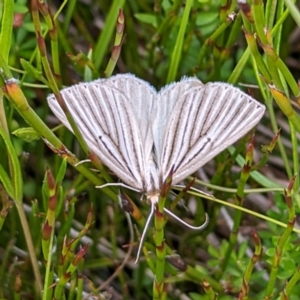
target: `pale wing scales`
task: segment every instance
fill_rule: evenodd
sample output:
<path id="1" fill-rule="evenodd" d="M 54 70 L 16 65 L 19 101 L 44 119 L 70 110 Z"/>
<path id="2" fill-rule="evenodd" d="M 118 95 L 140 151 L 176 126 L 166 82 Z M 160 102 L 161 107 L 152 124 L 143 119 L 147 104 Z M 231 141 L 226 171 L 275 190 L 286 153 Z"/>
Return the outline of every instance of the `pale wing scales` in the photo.
<path id="1" fill-rule="evenodd" d="M 158 161 L 161 161 L 160 157 L 162 153 L 163 149 L 163 145 L 165 133 L 167 129 L 167 125 L 173 111 L 178 111 L 177 103 L 182 97 L 185 93 L 194 88 L 203 86 L 203 84 L 200 80 L 195 77 L 189 78 L 183 78 L 180 82 L 172 83 L 161 89 L 157 96 L 157 110 L 155 114 L 152 119 L 154 120 L 153 125 L 153 131 L 156 153 Z"/>
<path id="2" fill-rule="evenodd" d="M 150 117 L 155 109 L 157 91 L 147 82 L 143 80 L 138 78 L 131 74 L 118 74 L 120 75 L 113 76 L 107 79 L 102 79 L 97 82 L 99 82 L 106 85 L 119 90 L 131 101 L 133 110 L 140 129 L 143 141 L 146 141 L 147 133 L 149 129 L 149 125 Z"/>
<path id="3" fill-rule="evenodd" d="M 173 185 L 177 183 L 190 175 L 215 156 L 239 139 L 255 126 L 261 118 L 265 110 L 264 106 L 246 94 L 230 85 L 222 83 L 211 83 L 202 87 L 194 88 L 181 97 L 177 102 L 173 112 L 169 119 L 165 133 L 163 145 L 163 150 L 160 162 L 161 166 L 160 175 L 163 180 L 168 174 L 174 165 Z"/>
<path id="4" fill-rule="evenodd" d="M 104 85 L 92 82 L 90 83 L 76 85 L 60 91 L 72 116 L 87 143 L 89 148 L 100 158 L 103 163 L 107 166 L 125 183 L 137 189 L 144 190 L 144 179 L 145 163 L 143 145 L 138 125 L 133 112 L 131 101 L 122 93 L 118 90 Z M 49 106 L 52 110 L 65 126 L 71 129 L 71 127 L 53 94 L 48 97 Z"/>
<path id="5" fill-rule="evenodd" d="M 144 192 L 147 194 L 156 193 L 160 188 L 160 183 L 158 175 L 157 161 L 156 157 L 153 153 L 154 143 L 154 134 L 152 125 L 156 115 L 157 115 L 157 91 L 147 82 L 138 78 L 131 74 L 120 74 L 102 81 L 106 86 L 110 86 L 118 89 L 131 100 L 134 117 L 136 118 L 142 139 L 145 158 L 145 164 L 146 168 L 144 172 L 144 179 L 145 183 Z"/>

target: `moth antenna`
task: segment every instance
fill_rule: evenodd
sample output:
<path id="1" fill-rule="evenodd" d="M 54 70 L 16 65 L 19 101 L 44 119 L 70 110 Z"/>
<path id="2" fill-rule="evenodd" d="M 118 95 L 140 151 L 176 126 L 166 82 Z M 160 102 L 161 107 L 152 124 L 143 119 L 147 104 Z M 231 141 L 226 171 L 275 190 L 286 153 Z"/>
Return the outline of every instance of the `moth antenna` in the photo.
<path id="1" fill-rule="evenodd" d="M 169 210 L 165 208 L 164 207 L 164 212 L 168 214 L 168 215 L 172 217 L 180 223 L 189 228 L 193 230 L 200 230 L 204 229 L 207 225 L 209 221 L 209 218 L 207 213 L 205 213 L 205 221 L 202 225 L 198 226 L 193 226 L 185 222 L 176 215 Z"/>
<path id="2" fill-rule="evenodd" d="M 152 218 L 154 214 L 155 208 L 156 203 L 153 201 L 151 201 L 151 209 L 150 213 L 148 217 L 142 233 L 141 239 L 140 240 L 138 249 L 136 259 L 134 263 L 135 265 L 138 262 L 143 245 L 148 228 Z"/>
<path id="3" fill-rule="evenodd" d="M 80 161 L 74 165 L 76 167 L 81 164 L 91 162 L 91 160 L 89 159 L 84 160 Z"/>
<path id="4" fill-rule="evenodd" d="M 195 191 L 204 195 L 215 198 L 214 195 L 207 193 L 201 190 L 191 186 L 190 188 L 189 186 L 189 190 Z M 172 187 L 181 188 L 186 188 L 186 186 L 184 185 L 172 185 Z"/>
<path id="5" fill-rule="evenodd" d="M 106 183 L 106 184 L 99 186 L 97 186 L 95 187 L 101 189 L 109 186 L 113 186 L 124 187 L 128 189 L 132 190 L 136 192 L 140 192 L 140 190 L 135 189 L 123 183 Z"/>

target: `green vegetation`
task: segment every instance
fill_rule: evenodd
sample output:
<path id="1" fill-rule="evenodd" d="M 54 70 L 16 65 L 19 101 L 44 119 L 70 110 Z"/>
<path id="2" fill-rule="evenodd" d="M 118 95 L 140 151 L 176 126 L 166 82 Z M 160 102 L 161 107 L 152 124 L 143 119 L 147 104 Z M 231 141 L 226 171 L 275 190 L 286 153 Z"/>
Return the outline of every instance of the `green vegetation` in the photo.
<path id="1" fill-rule="evenodd" d="M 173 299 L 300 299 L 300 252 L 296 216 L 300 209 L 298 139 L 300 131 L 299 104 L 299 38 L 300 14 L 294 1 L 252 0 L 239 4 L 235 1 L 175 0 L 52 1 L 0 0 L 0 169 L 0 299 L 93 299 Z M 195 226 L 203 223 L 206 211 L 210 218 L 209 225 L 201 232 L 187 229 L 174 220 L 163 215 L 156 216 L 148 231 L 141 258 L 134 264 L 138 241 L 150 209 L 147 201 L 140 201 L 141 195 L 125 188 L 120 191 L 114 186 L 95 188 L 109 182 L 118 182 L 118 178 L 111 174 L 88 149 L 82 136 L 76 131 L 76 137 L 59 124 L 47 105 L 46 97 L 50 92 L 60 97 L 59 90 L 64 86 L 127 72 L 132 73 L 159 88 L 184 76 L 196 76 L 205 83 L 211 81 L 228 82 L 241 88 L 266 105 L 268 111 L 256 129 L 254 138 L 250 134 L 220 154 L 197 174 L 193 186 L 215 196 L 204 195 L 185 189 L 180 192 L 175 188 L 176 197 L 171 193 L 160 203 L 159 212 L 166 206 L 180 218 Z M 78 163 L 89 158 L 94 162 Z M 187 184 L 194 179 L 187 178 Z"/>

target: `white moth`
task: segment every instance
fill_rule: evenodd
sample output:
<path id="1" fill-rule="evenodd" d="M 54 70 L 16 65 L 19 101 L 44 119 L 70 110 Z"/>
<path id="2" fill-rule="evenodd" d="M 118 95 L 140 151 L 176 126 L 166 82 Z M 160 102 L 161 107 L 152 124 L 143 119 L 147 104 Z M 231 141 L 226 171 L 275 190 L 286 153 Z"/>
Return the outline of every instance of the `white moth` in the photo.
<path id="1" fill-rule="evenodd" d="M 102 79 L 65 88 L 61 92 L 68 109 L 88 146 L 112 172 L 116 174 L 126 185 L 145 194 L 151 201 L 151 216 L 153 213 L 155 204 L 158 200 L 162 184 L 173 168 L 172 185 L 177 184 L 196 171 L 207 162 L 243 136 L 257 124 L 264 114 L 265 106 L 261 104 L 240 90 L 226 83 L 209 83 L 204 85 L 201 81 L 194 77 L 184 78 L 180 81 L 166 86 L 158 92 L 148 83 L 130 74 L 122 74 L 106 79 Z M 50 107 L 59 120 L 72 131 L 71 126 L 53 93 L 47 97 Z"/>

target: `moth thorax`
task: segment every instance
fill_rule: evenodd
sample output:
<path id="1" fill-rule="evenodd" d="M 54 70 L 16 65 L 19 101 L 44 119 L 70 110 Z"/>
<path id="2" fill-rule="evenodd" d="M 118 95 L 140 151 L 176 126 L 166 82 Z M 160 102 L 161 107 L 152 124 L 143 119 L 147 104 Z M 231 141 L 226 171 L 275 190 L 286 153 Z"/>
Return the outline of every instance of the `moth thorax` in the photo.
<path id="1" fill-rule="evenodd" d="M 149 160 L 148 162 L 148 166 L 146 167 L 146 171 L 144 177 L 144 181 L 143 186 L 144 184 L 144 190 L 146 194 L 147 195 L 155 195 L 160 193 L 161 186 L 161 182 L 158 170 L 156 165 L 153 160 Z M 149 198 L 148 196 L 146 197 Z"/>

